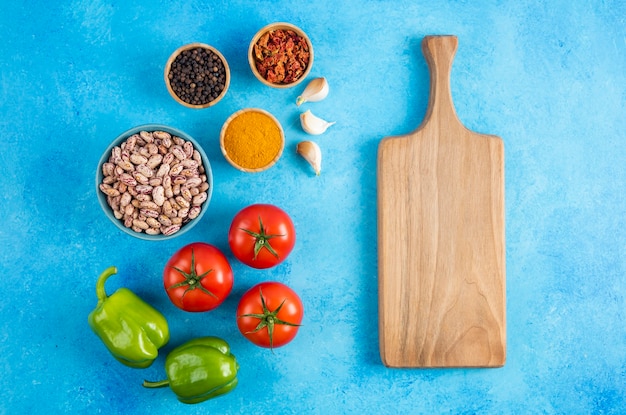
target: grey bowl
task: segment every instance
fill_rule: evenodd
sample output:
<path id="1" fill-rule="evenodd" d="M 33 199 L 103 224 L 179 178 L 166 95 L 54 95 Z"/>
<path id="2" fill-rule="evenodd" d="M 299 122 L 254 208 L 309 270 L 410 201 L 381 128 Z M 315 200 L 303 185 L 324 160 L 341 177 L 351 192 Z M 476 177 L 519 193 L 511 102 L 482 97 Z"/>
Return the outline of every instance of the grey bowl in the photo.
<path id="1" fill-rule="evenodd" d="M 112 141 L 102 155 L 98 163 L 95 181 L 97 198 L 100 205 L 105 214 L 115 226 L 125 233 L 134 237 L 145 240 L 157 241 L 171 239 L 181 235 L 192 229 L 203 217 L 210 202 L 213 188 L 213 181 L 212 172 L 208 157 L 202 148 L 196 140 L 184 132 L 168 126 L 157 124 L 145 124 L 130 129 L 122 133 Z M 99 185 L 102 183 L 103 177 L 102 165 L 107 162 L 111 154 L 113 147 L 118 146 L 132 135 L 141 131 L 164 131 L 184 139 L 193 143 L 195 149 L 200 153 L 209 185 L 206 201 L 202 204 L 200 214 L 195 218 L 180 227 L 179 231 L 171 235 L 157 234 L 159 235 L 150 235 L 143 232 L 137 232 L 124 226 L 123 222 L 115 217 L 111 208 L 107 202 L 107 196 L 100 190 Z"/>

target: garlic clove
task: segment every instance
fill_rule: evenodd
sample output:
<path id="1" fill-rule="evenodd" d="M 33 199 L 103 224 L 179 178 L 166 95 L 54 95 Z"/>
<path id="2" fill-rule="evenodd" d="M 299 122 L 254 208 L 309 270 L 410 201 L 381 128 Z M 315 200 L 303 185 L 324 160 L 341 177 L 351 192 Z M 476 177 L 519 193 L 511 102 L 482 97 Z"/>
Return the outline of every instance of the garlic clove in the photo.
<path id="1" fill-rule="evenodd" d="M 319 177 L 321 170 L 322 154 L 318 144 L 312 141 L 303 141 L 298 144 L 296 148 L 296 152 L 304 158 L 313 168 L 315 172 Z"/>
<path id="2" fill-rule="evenodd" d="M 327 128 L 335 124 L 335 122 L 328 122 L 316 116 L 309 110 L 305 112 L 300 114 L 300 119 L 303 130 L 309 134 L 314 135 L 319 135 L 325 132 Z"/>
<path id="3" fill-rule="evenodd" d="M 329 86 L 326 78 L 322 77 L 320 78 L 316 78 L 310 81 L 300 96 L 296 99 L 296 105 L 299 106 L 303 103 L 308 101 L 311 102 L 315 102 L 320 101 L 327 97 L 329 90 Z"/>

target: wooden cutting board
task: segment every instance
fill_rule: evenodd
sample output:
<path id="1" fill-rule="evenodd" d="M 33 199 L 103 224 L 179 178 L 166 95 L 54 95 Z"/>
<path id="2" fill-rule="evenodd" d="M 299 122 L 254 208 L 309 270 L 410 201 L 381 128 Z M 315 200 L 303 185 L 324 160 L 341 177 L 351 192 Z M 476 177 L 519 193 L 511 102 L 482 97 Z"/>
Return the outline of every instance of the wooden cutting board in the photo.
<path id="1" fill-rule="evenodd" d="M 456 115 L 450 91 L 450 74 L 457 43 L 456 36 L 428 36 L 423 39 L 422 50 L 430 70 L 430 96 L 425 118 L 417 130 L 407 135 L 385 138 L 379 143 L 377 176 L 378 198 L 379 325 L 380 352 L 383 363 L 390 367 L 498 367 L 504 365 L 506 352 L 505 287 L 504 148 L 500 137 L 475 133 L 464 127 Z"/>

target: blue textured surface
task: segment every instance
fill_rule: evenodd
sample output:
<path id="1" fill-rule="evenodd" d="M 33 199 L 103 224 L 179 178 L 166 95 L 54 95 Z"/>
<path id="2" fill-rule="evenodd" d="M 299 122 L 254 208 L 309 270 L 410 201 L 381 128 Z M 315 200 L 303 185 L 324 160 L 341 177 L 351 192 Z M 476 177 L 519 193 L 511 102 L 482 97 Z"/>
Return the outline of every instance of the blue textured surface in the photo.
<path id="1" fill-rule="evenodd" d="M 296 3 L 229 1 L 38 1 L 4 2 L 0 19 L 0 123 L 1 265 L 0 338 L 0 413 L 7 413 L 260 413 L 626 413 L 626 136 L 626 5 L 623 0 L 534 2 L 330 1 Z M 460 41 L 452 72 L 452 90 L 459 118 L 472 130 L 502 136 L 506 151 L 507 291 L 508 358 L 505 368 L 484 370 L 390 370 L 380 364 L 377 333 L 376 152 L 381 137 L 413 131 L 423 118 L 427 104 L 428 72 L 419 48 L 424 34 L 456 34 Z M 209 211 L 195 229 L 169 242 L 150 242 L 131 238 L 114 227 L 99 209 L 93 184 L 96 165 L 102 151 L 121 131 L 145 123 L 164 123 L 187 132 L 200 141 L 212 162 L 215 188 Z M 166 351 L 192 337 L 217 334 L 229 341 L 241 364 L 240 384 L 231 394 L 192 407 L 179 404 L 169 389 L 143 390 L 141 380 L 163 377 L 163 357 L 146 370 L 129 369 L 115 362 L 87 326 L 86 317 L 95 305 L 94 279 L 108 265 L 116 265 L 121 273 L 107 285 L 109 292 L 124 284 L 164 312 L 170 322 L 172 339 Z M 322 176 L 316 177 L 294 151 L 296 142 L 309 138 L 299 128 L 295 100 L 301 88 L 282 90 L 266 88 L 253 78 L 245 58 L 249 40 L 261 26 L 274 21 L 287 21 L 303 27 L 314 43 L 316 55 L 312 76 L 327 76 L 332 90 L 327 100 L 302 107 L 338 123 L 317 140 L 325 155 Z M 232 261 L 236 279 L 233 293 L 221 308 L 205 314 L 186 314 L 169 303 L 161 284 L 161 270 L 169 255 L 186 243 L 208 241 L 223 249 Z M 307 311 L 297 339 L 274 354 L 249 344 L 237 331 L 233 315 L 239 296 L 255 282 L 281 280 L 300 293 Z M 228 248 L 225 234 L 236 211 L 253 202 L 277 203 L 292 215 L 300 238 L 289 260 L 274 269 L 258 272 L 236 262 Z M 171 51 L 194 40 L 215 45 L 229 60 L 233 79 L 227 96 L 214 108 L 198 111 L 181 107 L 166 93 L 161 70 Z M 221 156 L 217 139 L 222 124 L 233 111 L 252 106 L 267 109 L 280 119 L 288 133 L 285 156 L 268 172 L 252 175 L 236 172 Z"/>

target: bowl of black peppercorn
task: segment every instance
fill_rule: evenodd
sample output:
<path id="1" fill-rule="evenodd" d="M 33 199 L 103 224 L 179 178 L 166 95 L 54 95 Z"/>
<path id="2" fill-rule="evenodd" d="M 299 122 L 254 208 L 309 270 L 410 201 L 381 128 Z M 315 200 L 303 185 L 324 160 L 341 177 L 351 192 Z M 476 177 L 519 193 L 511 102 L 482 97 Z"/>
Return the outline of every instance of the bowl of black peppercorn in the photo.
<path id="1" fill-rule="evenodd" d="M 165 66 L 164 75 L 167 88 L 171 96 L 179 103 L 190 108 L 200 109 L 212 106 L 219 102 L 225 95 L 228 89 L 230 81 L 230 72 L 228 64 L 224 57 L 218 50 L 211 46 L 203 43 L 193 43 L 182 46 L 172 53 Z"/>

